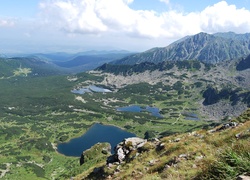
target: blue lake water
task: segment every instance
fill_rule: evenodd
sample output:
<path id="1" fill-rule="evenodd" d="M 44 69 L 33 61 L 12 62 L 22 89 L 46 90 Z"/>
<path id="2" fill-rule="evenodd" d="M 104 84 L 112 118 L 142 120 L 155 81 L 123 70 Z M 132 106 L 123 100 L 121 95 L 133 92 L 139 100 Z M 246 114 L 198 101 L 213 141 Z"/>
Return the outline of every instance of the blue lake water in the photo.
<path id="1" fill-rule="evenodd" d="M 197 114 L 194 113 L 184 112 L 181 114 L 186 117 L 185 118 L 186 120 L 190 120 L 199 121 L 200 120 Z"/>
<path id="2" fill-rule="evenodd" d="M 155 107 L 151 107 L 149 106 L 143 107 L 136 105 L 130 105 L 132 106 L 120 107 L 116 109 L 117 111 L 128 112 L 141 112 L 145 111 L 151 113 L 151 115 L 159 118 L 163 118 L 163 117 L 160 113 L 160 112 L 159 108 Z"/>
<path id="3" fill-rule="evenodd" d="M 74 89 L 70 91 L 73 93 L 78 94 L 82 94 L 92 92 L 100 92 L 104 93 L 108 92 L 112 92 L 111 90 L 100 87 L 94 86 L 96 85 L 90 85 L 92 86 L 88 86 L 87 88 Z"/>
<path id="4" fill-rule="evenodd" d="M 87 88 L 80 88 L 82 89 L 77 89 L 71 90 L 72 93 L 79 94 L 83 94 L 87 92 L 91 92 L 92 91 Z"/>
<path id="5" fill-rule="evenodd" d="M 106 89 L 101 87 L 97 87 L 97 86 L 92 85 L 88 87 L 90 88 L 89 89 L 94 92 L 112 92 L 108 89 Z"/>
<path id="6" fill-rule="evenodd" d="M 125 138 L 131 137 L 135 137 L 136 135 L 132 133 L 126 131 L 114 126 L 109 125 L 95 124 L 87 131 L 87 132 L 80 137 L 72 139 L 69 142 L 65 143 L 58 144 L 57 149 L 58 152 L 67 156 L 71 156 L 80 157 L 83 151 L 87 150 L 88 149 L 99 142 L 107 142 L 111 144 L 112 149 L 112 153 L 114 153 L 114 147 L 119 143 Z"/>

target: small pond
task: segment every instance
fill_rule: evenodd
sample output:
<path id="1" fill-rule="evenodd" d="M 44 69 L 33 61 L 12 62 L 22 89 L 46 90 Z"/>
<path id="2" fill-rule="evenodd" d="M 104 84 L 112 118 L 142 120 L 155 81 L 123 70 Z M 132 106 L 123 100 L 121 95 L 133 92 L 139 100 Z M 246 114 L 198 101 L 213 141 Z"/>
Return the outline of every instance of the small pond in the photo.
<path id="1" fill-rule="evenodd" d="M 87 92 L 91 92 L 92 91 L 87 88 L 80 88 L 82 89 L 77 89 L 71 90 L 72 93 L 79 94 L 83 94 Z"/>
<path id="2" fill-rule="evenodd" d="M 115 110 L 123 112 L 143 112 L 145 111 L 151 113 L 151 115 L 159 118 L 163 118 L 163 117 L 160 113 L 160 109 L 156 107 L 151 107 L 149 106 L 143 107 L 136 105 L 133 105 L 124 107 L 119 107 Z"/>
<path id="3" fill-rule="evenodd" d="M 77 94 L 81 94 L 93 92 L 103 93 L 112 92 L 111 90 L 100 87 L 98 87 L 94 85 L 90 85 L 90 86 L 84 88 L 76 89 L 71 90 L 71 92 Z"/>
<path id="4" fill-rule="evenodd" d="M 92 85 L 88 87 L 90 88 L 89 89 L 94 92 L 113 92 L 111 90 L 100 87 L 99 87 Z"/>
<path id="5" fill-rule="evenodd" d="M 125 138 L 131 137 L 135 137 L 136 135 L 132 133 L 126 131 L 114 126 L 109 125 L 105 125 L 99 124 L 97 123 L 90 127 L 90 129 L 84 134 L 80 137 L 72 139 L 68 142 L 66 143 L 62 143 L 57 146 L 57 151 L 62 154 L 66 156 L 71 156 L 80 157 L 83 151 L 87 150 L 88 149 L 99 142 L 107 142 L 111 144 L 112 153 L 114 153 L 114 147 Z"/>
<path id="6" fill-rule="evenodd" d="M 199 121 L 200 120 L 197 114 L 188 112 L 183 112 L 182 115 L 185 116 L 185 120 L 190 120 Z"/>

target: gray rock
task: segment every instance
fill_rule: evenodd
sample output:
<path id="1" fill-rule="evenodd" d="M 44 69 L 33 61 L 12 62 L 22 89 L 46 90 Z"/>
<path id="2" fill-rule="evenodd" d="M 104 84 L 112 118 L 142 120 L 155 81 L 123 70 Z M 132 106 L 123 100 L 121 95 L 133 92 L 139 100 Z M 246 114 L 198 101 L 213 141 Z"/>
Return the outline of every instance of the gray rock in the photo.
<path id="1" fill-rule="evenodd" d="M 223 126 L 216 130 L 219 131 L 224 130 L 230 128 L 232 128 L 238 126 L 238 123 L 234 122 L 230 122 L 223 125 Z"/>
<path id="2" fill-rule="evenodd" d="M 156 165 L 154 164 L 159 160 L 152 159 L 154 160 L 150 160 L 149 163 L 150 166 Z"/>
<path id="3" fill-rule="evenodd" d="M 201 155 L 194 158 L 197 160 L 200 160 L 204 158 L 206 156 Z"/>
<path id="4" fill-rule="evenodd" d="M 153 141 L 159 142 L 161 141 L 157 138 L 154 138 Z"/>
<path id="5" fill-rule="evenodd" d="M 239 176 L 238 176 L 236 180 L 250 180 L 250 176 L 241 175 Z"/>
<path id="6" fill-rule="evenodd" d="M 239 133 L 234 136 L 237 138 L 237 139 L 241 137 L 242 133 Z"/>
<path id="7" fill-rule="evenodd" d="M 125 158 L 126 155 L 122 148 L 118 148 L 120 149 L 117 149 L 117 153 L 116 151 L 119 162 L 122 162 Z"/>
<path id="8" fill-rule="evenodd" d="M 181 139 L 182 138 L 177 138 L 172 142 L 179 142 Z"/>
<path id="9" fill-rule="evenodd" d="M 133 147 L 137 148 L 142 146 L 148 141 L 146 140 L 141 138 L 135 137 L 131 137 L 133 138 L 128 138 L 124 140 L 124 144 L 129 144 L 127 143 L 131 142 Z"/>
<path id="10" fill-rule="evenodd" d="M 107 163 L 107 167 L 110 168 L 114 167 L 113 166 L 113 164 L 111 163 Z"/>
<path id="11" fill-rule="evenodd" d="M 187 159 L 188 155 L 186 154 L 181 154 L 180 153 L 179 158 L 183 158 Z"/>
<path id="12" fill-rule="evenodd" d="M 131 137 L 133 138 L 127 138 L 125 139 L 121 142 L 115 147 L 115 154 L 111 156 L 107 159 L 107 163 L 112 163 L 117 162 L 121 163 L 125 161 L 130 160 L 131 158 L 131 156 L 129 160 L 129 155 L 132 151 L 136 151 L 138 152 L 140 148 L 144 146 L 144 144 L 148 141 L 146 140 L 141 138 L 135 137 Z M 134 154 L 137 156 L 138 154 L 139 153 Z M 136 156 L 132 156 L 133 159 Z"/>

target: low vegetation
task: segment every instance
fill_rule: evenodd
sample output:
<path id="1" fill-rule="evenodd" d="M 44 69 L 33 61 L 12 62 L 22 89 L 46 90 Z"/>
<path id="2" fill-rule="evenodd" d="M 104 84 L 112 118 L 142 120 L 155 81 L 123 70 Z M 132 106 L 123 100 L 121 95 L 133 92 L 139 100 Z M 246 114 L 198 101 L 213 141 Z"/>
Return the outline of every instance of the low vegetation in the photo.
<path id="1" fill-rule="evenodd" d="M 225 132 L 225 144 L 214 141 L 220 133 L 224 136 L 223 131 L 208 135 L 206 130 L 196 131 L 205 138 L 198 138 L 194 136 L 190 136 L 186 133 L 201 129 L 209 129 L 234 117 L 226 114 L 217 116 L 214 120 L 209 117 L 214 111 L 210 110 L 205 113 L 200 109 L 208 107 L 201 103 L 207 98 L 202 96 L 209 86 L 214 88 L 217 95 L 224 95 L 217 101 L 231 102 L 232 96 L 237 95 L 244 106 L 240 109 L 235 108 L 239 114 L 246 109 L 245 105 L 248 101 L 249 91 L 242 86 L 240 90 L 236 88 L 229 92 L 229 96 L 225 94 L 226 90 L 216 89 L 218 81 L 222 84 L 234 82 L 228 77 L 223 75 L 223 70 L 194 61 L 178 63 L 178 66 L 167 62 L 160 70 L 152 69 L 154 65 L 137 67 L 137 70 L 129 71 L 122 75 L 117 75 L 101 72 L 82 73 L 74 75 L 59 75 L 60 72 L 49 69 L 43 70 L 47 64 L 42 63 L 36 66 L 29 66 L 32 62 L 25 59 L 12 61 L 8 59 L 1 59 L 0 90 L 1 97 L 0 106 L 0 176 L 4 179 L 62 179 L 75 177 L 81 173 L 80 177 L 95 176 L 94 167 L 104 167 L 108 154 L 96 154 L 97 159 L 91 158 L 79 167 L 79 157 L 66 157 L 58 153 L 56 149 L 58 143 L 65 142 L 72 138 L 80 136 L 85 133 L 90 126 L 98 122 L 118 126 L 134 133 L 139 137 L 149 139 L 160 138 L 166 145 L 162 151 L 155 150 L 154 145 L 149 142 L 145 147 L 145 152 L 130 162 L 121 166 L 123 170 L 116 176 L 114 172 L 116 165 L 109 169 L 103 169 L 104 174 L 112 177 L 137 178 L 144 177 L 145 179 L 173 177 L 189 178 L 194 176 L 205 178 L 190 168 L 188 172 L 174 173 L 179 165 L 182 167 L 195 164 L 200 172 L 205 172 L 209 175 L 211 169 L 205 169 L 201 163 L 210 163 L 209 154 L 207 159 L 196 164 L 192 161 L 183 161 L 176 167 L 171 167 L 169 171 L 164 171 L 177 155 L 184 153 L 190 158 L 201 157 L 203 152 L 197 145 L 202 146 L 208 154 L 212 153 L 211 160 L 225 156 L 224 152 L 218 157 L 213 156 L 213 151 L 218 144 L 223 148 L 230 145 L 231 155 L 237 153 L 236 147 L 226 140 L 241 129 L 248 126 L 248 122 L 244 125 L 233 129 L 227 136 Z M 135 113 L 115 111 L 117 107 L 127 106 L 133 104 L 144 106 L 154 106 L 159 108 L 163 118 L 154 117 L 148 112 Z M 111 89 L 112 93 L 97 93 L 73 94 L 70 90 L 84 87 L 94 85 Z M 244 122 L 250 118 L 247 112 L 237 119 L 238 122 Z M 241 141 L 245 142 L 248 136 L 244 129 L 245 138 L 232 140 L 235 145 Z M 195 114 L 199 120 L 188 120 L 188 114 Z M 168 141 L 177 138 L 181 138 L 180 142 L 173 143 Z M 211 168 L 219 165 L 212 163 Z M 211 143 L 206 150 L 206 143 Z M 204 73 L 203 79 L 199 76 Z M 221 80 L 215 79 L 220 76 Z M 239 159 L 243 155 L 239 154 Z"/>

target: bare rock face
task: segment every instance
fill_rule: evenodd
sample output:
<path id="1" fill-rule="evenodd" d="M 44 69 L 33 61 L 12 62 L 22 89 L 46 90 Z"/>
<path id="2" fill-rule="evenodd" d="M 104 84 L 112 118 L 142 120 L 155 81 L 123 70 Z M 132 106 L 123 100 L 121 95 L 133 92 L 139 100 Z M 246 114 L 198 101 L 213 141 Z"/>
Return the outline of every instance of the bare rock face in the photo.
<path id="1" fill-rule="evenodd" d="M 117 162 L 121 163 L 125 161 L 125 162 L 129 161 L 135 157 L 138 152 L 140 152 L 140 148 L 142 148 L 147 141 L 147 140 L 141 138 L 135 137 L 131 137 L 133 138 L 129 138 L 125 139 L 115 147 L 115 154 L 114 154 L 107 159 L 107 163 L 112 163 Z"/>

